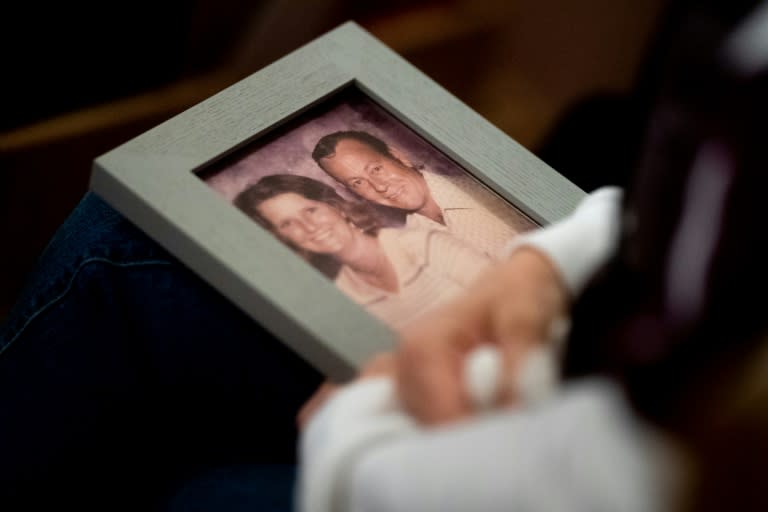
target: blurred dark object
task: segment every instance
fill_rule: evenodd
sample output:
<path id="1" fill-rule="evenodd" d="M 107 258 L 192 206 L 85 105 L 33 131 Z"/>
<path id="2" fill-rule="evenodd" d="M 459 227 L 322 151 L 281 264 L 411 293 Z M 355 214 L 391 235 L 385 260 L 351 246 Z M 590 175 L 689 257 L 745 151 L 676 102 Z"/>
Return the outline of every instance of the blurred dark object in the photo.
<path id="1" fill-rule="evenodd" d="M 627 186 L 643 147 L 650 117 L 663 82 L 670 72 L 669 66 L 682 66 L 678 76 L 684 77 L 689 69 L 711 49 L 701 45 L 710 44 L 711 31 L 723 26 L 732 26 L 757 3 L 753 0 L 739 0 L 725 4 L 712 0 L 693 2 L 686 0 L 675 0 L 666 3 L 657 29 L 638 68 L 637 78 L 631 90 L 620 93 L 604 90 L 589 94 L 574 102 L 561 112 L 553 128 L 544 138 L 536 151 L 540 157 L 587 192 L 605 185 Z M 697 84 L 688 84 L 687 95 L 695 92 Z M 687 35 L 681 33 L 681 28 L 686 25 Z"/>
<path id="2" fill-rule="evenodd" d="M 14 3 L 4 8 L 5 22 L 11 21 L 16 29 L 2 32 L 3 48 L 14 48 L 4 65 L 2 91 L 6 106 L 0 124 L 0 228 L 5 242 L 0 264 L 3 270 L 0 303 L 0 319 L 5 315 L 45 243 L 87 189 L 92 159 L 220 90 L 340 22 L 336 0 L 317 1 L 300 9 L 310 18 L 298 20 L 294 14 L 303 2 L 294 1 L 198 0 L 194 2 L 143 2 L 103 6 L 80 3 Z"/>
<path id="3" fill-rule="evenodd" d="M 625 186 L 635 164 L 648 114 L 629 95 L 599 94 L 580 101 L 568 109 L 539 149 L 537 155 L 588 193 L 604 185 Z"/>
<path id="4" fill-rule="evenodd" d="M 759 1 L 721 5 L 703 3 L 682 12 L 673 31 L 676 37 L 665 53 L 642 156 L 626 193 L 620 251 L 590 286 L 576 306 L 567 367 L 572 375 L 606 372 L 623 382 L 631 402 L 643 417 L 676 437 L 690 454 L 694 469 L 689 506 L 691 510 L 766 510 L 768 502 L 760 476 L 768 466 L 768 405 L 755 399 L 764 398 L 768 383 L 764 367 L 755 366 L 758 361 L 765 362 L 768 329 L 762 292 L 768 287 L 768 231 L 761 225 L 768 182 L 764 127 L 768 112 L 768 45 L 763 44 L 763 67 L 748 69 L 731 45 L 734 35 Z M 768 26 L 768 5 L 762 5 L 763 26 Z M 749 51 L 760 47 L 756 40 Z"/>
<path id="5" fill-rule="evenodd" d="M 6 70 L 2 88 L 4 98 L 17 98 L 21 100 L 7 103 L 0 125 L 1 132 L 87 106 L 146 91 L 171 81 L 181 75 L 186 65 L 184 56 L 194 11 L 183 7 L 189 3 L 173 0 L 161 3 L 144 1 L 125 3 L 120 6 L 109 4 L 91 4 L 80 2 L 13 2 L 4 9 L 4 19 L 18 25 L 16 30 L 4 31 L 2 48 L 16 48 L 11 52 L 6 52 L 5 61 Z M 26 32 L 26 37 L 20 38 L 20 32 Z"/>
<path id="6" fill-rule="evenodd" d="M 752 76 L 734 68 L 721 50 L 739 19 L 724 16 L 718 10 L 699 7 L 684 13 L 674 31 L 680 36 L 665 56 L 662 74 L 640 160 L 627 188 L 620 252 L 587 291 L 575 318 L 585 330 L 573 329 L 579 343 L 570 360 L 572 373 L 587 374 L 610 367 L 622 375 L 636 371 L 647 384 L 637 388 L 648 396 L 636 396 L 641 409 L 654 419 L 671 419 L 680 409 L 669 384 L 676 380 L 686 361 L 706 356 L 704 348 L 710 342 L 718 349 L 724 349 L 718 338 L 754 339 L 767 327 L 760 302 L 740 290 L 768 285 L 768 273 L 762 263 L 768 259 L 768 232 L 756 225 L 767 178 L 768 156 L 763 149 L 761 128 L 768 113 L 768 69 Z M 654 364 L 667 365 L 681 344 L 693 344 L 664 372 Z M 721 322 L 698 333 L 711 341 L 692 342 L 703 322 Z"/>
<path id="7" fill-rule="evenodd" d="M 258 60 L 251 65 L 259 66 L 278 55 L 286 41 L 290 46 L 301 44 L 304 39 L 293 39 L 290 34 L 300 33 L 298 20 L 294 26 L 287 26 L 288 17 L 282 11 L 304 7 L 300 24 L 312 33 L 332 28 L 335 20 L 323 15 L 323 11 L 333 7 L 340 2 L 320 1 L 302 6 L 295 1 L 198 0 L 190 1 L 172 0 L 161 2 L 141 0 L 119 4 L 96 4 L 81 2 L 14 2 L 4 7 L 4 18 L 16 27 L 2 32 L 3 48 L 16 48 L 6 54 L 2 97 L 22 99 L 8 103 L 0 120 L 0 132 L 87 107 L 151 91 L 179 80 L 231 65 L 232 60 L 243 59 L 246 48 Z M 284 30 L 281 42 L 258 37 L 261 22 L 274 23 L 273 29 Z M 242 41 L 246 35 L 266 49 L 258 55 Z M 232 70 L 234 74 L 243 74 L 245 70 Z"/>

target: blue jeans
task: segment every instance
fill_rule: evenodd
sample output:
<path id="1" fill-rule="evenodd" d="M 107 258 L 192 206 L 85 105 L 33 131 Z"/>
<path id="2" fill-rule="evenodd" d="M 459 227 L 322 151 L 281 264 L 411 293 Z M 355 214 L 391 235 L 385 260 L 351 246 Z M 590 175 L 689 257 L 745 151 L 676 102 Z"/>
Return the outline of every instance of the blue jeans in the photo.
<path id="1" fill-rule="evenodd" d="M 294 414 L 322 379 L 317 372 L 93 194 L 88 193 L 46 248 L 38 267 L 0 331 L 0 510 L 31 509 L 50 503 L 103 510 L 288 510 L 295 452 Z"/>

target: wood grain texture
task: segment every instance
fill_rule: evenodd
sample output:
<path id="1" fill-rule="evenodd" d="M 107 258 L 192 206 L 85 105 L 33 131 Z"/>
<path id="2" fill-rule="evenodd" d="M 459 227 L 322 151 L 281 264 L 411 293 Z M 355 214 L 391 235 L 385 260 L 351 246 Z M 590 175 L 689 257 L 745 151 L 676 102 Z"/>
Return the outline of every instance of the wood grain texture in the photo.
<path id="1" fill-rule="evenodd" d="M 390 348 L 395 340 L 391 331 L 342 294 L 334 285 L 218 195 L 192 173 L 268 132 L 352 83 L 495 191 L 543 225 L 570 213 L 584 193 L 355 24 L 347 23 L 247 78 L 95 160 L 91 188 L 251 316 L 331 378 L 342 379 L 351 376 L 358 365 L 375 352 Z"/>

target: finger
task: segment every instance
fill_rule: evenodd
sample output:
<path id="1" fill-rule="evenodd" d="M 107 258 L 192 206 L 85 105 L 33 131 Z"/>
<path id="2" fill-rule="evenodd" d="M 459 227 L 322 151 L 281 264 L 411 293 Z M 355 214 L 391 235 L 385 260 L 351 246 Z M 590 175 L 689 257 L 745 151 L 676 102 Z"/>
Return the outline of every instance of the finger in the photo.
<path id="1" fill-rule="evenodd" d="M 444 353 L 430 357 L 429 363 L 416 370 L 409 372 L 412 377 L 401 378 L 398 382 L 398 391 L 405 409 L 417 420 L 428 425 L 435 425 L 454 421 L 463 417 L 469 413 L 468 401 L 465 396 L 465 391 L 461 385 L 460 365 L 458 356 Z"/>
<path id="2" fill-rule="evenodd" d="M 556 353 L 553 347 L 541 346 L 533 349 L 525 356 L 525 360 L 521 362 L 516 381 L 517 394 L 523 402 L 529 405 L 539 403 L 551 397 L 556 391 L 559 385 L 560 371 Z"/>
<path id="3" fill-rule="evenodd" d="M 550 395 L 556 387 L 559 380 L 559 357 L 564 339 L 567 334 L 570 324 L 566 317 L 557 317 L 545 323 L 545 328 L 536 328 L 535 335 L 528 334 L 526 338 L 520 337 L 513 343 L 504 343 L 502 351 L 502 376 L 499 397 L 503 405 L 515 405 L 523 402 L 540 401 Z"/>
<path id="4" fill-rule="evenodd" d="M 541 308 L 533 301 L 526 301 L 522 300 L 506 306 L 505 310 L 499 312 L 495 315 L 494 336 L 501 355 L 502 376 L 500 380 L 503 384 L 499 388 L 499 403 L 506 405 L 514 405 L 519 403 L 520 399 L 515 384 L 528 354 L 534 349 L 546 344 L 547 326 L 551 320 L 551 313 L 545 309 Z"/>
<path id="5" fill-rule="evenodd" d="M 449 371 L 448 366 L 458 366 L 453 363 L 448 363 L 441 367 L 433 366 L 426 367 L 418 379 L 402 379 L 398 381 L 398 393 L 405 410 L 418 421 L 427 425 L 437 425 L 457 420 L 469 414 L 470 410 L 464 397 L 464 389 L 456 384 L 461 381 L 456 371 Z"/>
<path id="6" fill-rule="evenodd" d="M 526 358 L 533 350 L 532 344 L 512 344 L 506 346 L 500 351 L 501 361 L 501 376 L 499 380 L 497 394 L 497 404 L 505 406 L 513 406 L 520 405 L 522 401 L 522 397 L 518 386 L 518 380 L 524 366 Z"/>
<path id="7" fill-rule="evenodd" d="M 449 422 L 463 417 L 471 412 L 470 402 L 463 384 L 463 360 L 471 348 L 479 344 L 476 338 L 460 319 L 458 324 L 452 319 L 446 319 L 426 331 L 418 329 L 407 333 L 397 353 L 397 387 L 400 398 L 407 411 L 419 421 L 431 425 Z"/>
<path id="8" fill-rule="evenodd" d="M 315 414 L 339 389 L 339 385 L 338 385 L 328 381 L 321 385 L 308 401 L 304 404 L 298 413 L 296 418 L 297 424 L 300 430 L 303 430 L 307 424 Z"/>

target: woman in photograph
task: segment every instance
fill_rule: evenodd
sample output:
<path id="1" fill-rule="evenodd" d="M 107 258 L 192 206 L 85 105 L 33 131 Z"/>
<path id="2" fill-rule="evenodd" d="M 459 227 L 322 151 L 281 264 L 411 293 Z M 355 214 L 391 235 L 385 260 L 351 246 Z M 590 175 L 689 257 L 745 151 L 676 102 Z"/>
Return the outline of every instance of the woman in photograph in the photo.
<path id="1" fill-rule="evenodd" d="M 234 200 L 235 205 L 334 280 L 341 290 L 387 324 L 395 328 L 402 327 L 432 307 L 444 302 L 466 288 L 490 262 L 487 256 L 462 243 L 447 232 L 441 231 L 382 228 L 366 204 L 346 201 L 330 186 L 308 177 L 284 174 L 267 176 L 243 191 Z"/>

